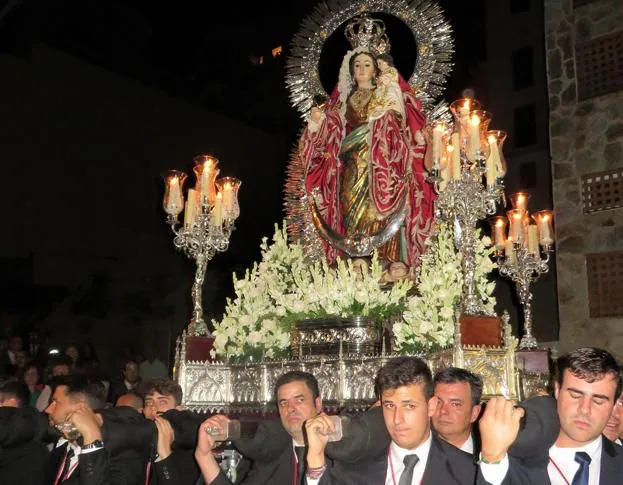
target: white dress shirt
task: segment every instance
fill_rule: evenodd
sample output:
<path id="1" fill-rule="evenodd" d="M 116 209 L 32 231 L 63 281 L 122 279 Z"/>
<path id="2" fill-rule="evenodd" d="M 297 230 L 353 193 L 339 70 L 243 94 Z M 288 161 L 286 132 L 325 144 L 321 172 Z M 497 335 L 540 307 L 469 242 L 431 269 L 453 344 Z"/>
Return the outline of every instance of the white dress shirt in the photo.
<path id="1" fill-rule="evenodd" d="M 388 458 L 385 485 L 394 485 L 398 482 L 405 467 L 403 461 L 404 457 L 409 454 L 417 454 L 419 459 L 414 468 L 412 484 L 418 485 L 422 479 L 429 453 L 432 440 L 432 434 L 429 430 L 429 435 L 426 440 L 413 450 L 408 450 L 400 447 L 392 441 L 390 446 L 389 457 L 391 460 L 391 466 Z M 307 485 L 317 485 L 321 479 L 314 480 L 306 478 Z M 392 465 L 394 474 L 392 476 Z"/>
<path id="2" fill-rule="evenodd" d="M 552 485 L 565 485 L 572 482 L 574 477 L 580 466 L 575 460 L 575 453 L 581 451 L 586 452 L 591 458 L 591 462 L 589 466 L 589 485 L 599 485 L 600 475 L 600 468 L 602 445 L 602 437 L 600 436 L 586 445 L 578 448 L 562 448 L 555 445 L 550 448 L 549 453 L 550 460 L 547 471 Z M 554 462 L 560 471 L 553 465 Z"/>
<path id="3" fill-rule="evenodd" d="M 413 470 L 413 475 L 412 484 L 418 485 L 422 479 L 430 450 L 432 439 L 432 434 L 429 430 L 429 435 L 427 439 L 414 449 L 410 450 L 399 447 L 396 443 L 392 441 L 390 447 L 388 463 L 385 484 L 388 485 L 393 485 L 399 481 L 405 467 L 403 460 L 406 455 L 416 454 L 419 459 Z"/>
<path id="4" fill-rule="evenodd" d="M 467 439 L 460 448 L 461 450 L 466 452 L 470 454 L 474 454 L 474 443 L 472 434 L 470 433 Z"/>
<path id="5" fill-rule="evenodd" d="M 73 454 L 70 460 L 68 467 L 68 474 L 64 477 L 65 479 L 72 475 L 74 471 L 77 467 L 80 454 L 87 454 L 101 449 L 101 447 L 91 448 L 86 450 L 82 450 L 81 447 L 74 443 L 70 442 L 64 438 L 60 438 L 57 442 L 55 448 L 59 448 L 66 445 L 68 446 L 67 451 L 70 447 L 73 451 Z"/>

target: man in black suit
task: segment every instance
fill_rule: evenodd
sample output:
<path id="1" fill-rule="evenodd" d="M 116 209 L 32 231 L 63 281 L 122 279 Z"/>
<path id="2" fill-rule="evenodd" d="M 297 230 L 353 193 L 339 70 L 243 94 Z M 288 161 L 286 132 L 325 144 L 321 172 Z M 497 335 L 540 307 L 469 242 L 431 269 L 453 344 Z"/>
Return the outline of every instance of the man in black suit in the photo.
<path id="1" fill-rule="evenodd" d="M 433 378 L 434 394 L 438 401 L 435 413 L 432 418 L 433 427 L 441 438 L 458 448 L 477 457 L 480 451 L 479 437 L 473 431 L 473 426 L 480 414 L 483 382 L 480 377 L 465 369 L 454 367 L 448 367 L 438 371 Z"/>
<path id="2" fill-rule="evenodd" d="M 280 376 L 275 385 L 275 392 L 281 424 L 289 436 L 285 442 L 277 435 L 278 446 L 267 440 L 266 445 L 267 451 L 264 456 L 254 460 L 249 473 L 240 483 L 244 485 L 305 484 L 305 447 L 303 432 L 303 425 L 305 421 L 315 416 L 321 411 L 322 402 L 317 381 L 313 375 L 302 371 L 291 371 Z M 220 468 L 212 453 L 216 444 L 211 436 L 206 432 L 206 428 L 227 429 L 228 417 L 217 415 L 206 420 L 201 425 L 195 457 L 200 466 L 205 483 L 209 485 L 227 485 L 232 483 Z"/>
<path id="3" fill-rule="evenodd" d="M 435 413 L 438 401 L 433 395 L 432 376 L 430 370 L 424 361 L 415 357 L 391 359 L 377 374 L 375 387 L 381 403 L 385 425 L 391 437 L 391 444 L 374 457 L 358 463 L 347 463 L 337 460 L 332 464 L 325 459 L 325 449 L 329 434 L 335 430 L 333 422 L 323 413 L 305 423 L 308 444 L 307 465 L 307 484 L 375 485 L 389 483 L 400 485 L 474 485 L 478 470 L 472 456 L 443 441 L 431 432 L 430 419 Z M 481 468 L 487 479 L 488 475 L 486 468 Z M 519 429 L 519 420 L 515 419 L 515 426 Z M 502 481 L 489 481 L 494 485 Z"/>
<path id="4" fill-rule="evenodd" d="M 41 485 L 44 478 L 43 471 L 48 458 L 48 449 L 42 441 L 48 424 L 42 414 L 29 406 L 29 394 L 28 389 L 22 382 L 10 381 L 0 385 L 0 485 L 9 485 L 24 484 Z"/>
<path id="5" fill-rule="evenodd" d="M 614 357 L 605 350 L 588 347 L 578 349 L 558 359 L 555 392 L 560 428 L 557 440 L 547 453 L 520 460 L 507 457 L 508 442 L 512 442 L 516 431 L 505 425 L 510 415 L 500 411 L 502 405 L 496 404 L 489 409 L 489 403 L 480 423 L 480 429 L 483 442 L 482 459 L 495 464 L 497 477 L 505 477 L 504 484 L 520 485 L 536 484 L 611 485 L 620 484 L 623 476 L 623 450 L 604 437 L 602 433 L 611 415 L 617 399 L 621 392 L 620 369 Z"/>
<path id="6" fill-rule="evenodd" d="M 66 430 L 63 436 L 56 442 L 48 464 L 46 483 L 51 485 L 96 484 L 109 484 L 109 460 L 108 453 L 104 446 L 101 429 L 102 420 L 96 416 L 94 410 L 103 407 L 105 400 L 105 390 L 101 382 L 92 383 L 84 375 L 73 375 L 64 377 L 55 390 L 50 404 L 45 411 L 52 425 L 72 425 L 75 430 Z"/>

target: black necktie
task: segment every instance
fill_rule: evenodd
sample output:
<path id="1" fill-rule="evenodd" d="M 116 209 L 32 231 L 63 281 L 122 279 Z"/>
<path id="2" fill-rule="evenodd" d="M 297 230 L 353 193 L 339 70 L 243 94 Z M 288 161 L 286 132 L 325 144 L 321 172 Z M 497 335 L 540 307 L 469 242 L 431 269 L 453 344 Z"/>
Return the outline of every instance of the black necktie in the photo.
<path id="1" fill-rule="evenodd" d="M 405 467 L 401 475 L 398 485 L 411 485 L 413 477 L 414 472 L 414 468 L 419 461 L 419 457 L 414 454 L 406 455 L 403 460 Z"/>
<path id="2" fill-rule="evenodd" d="M 59 484 L 67 478 L 66 476 L 70 469 L 70 465 L 71 461 L 75 454 L 73 449 L 68 442 L 65 458 L 62 464 L 62 468 L 61 472 L 58 476 L 58 482 L 54 482 Z"/>
<path id="3" fill-rule="evenodd" d="M 295 446 L 294 450 L 296 455 L 297 461 L 296 467 L 297 471 L 297 485 L 306 484 L 305 475 L 305 454 L 306 448 L 302 446 Z"/>
<path id="4" fill-rule="evenodd" d="M 575 461 L 580 464 L 580 467 L 574 476 L 572 483 L 572 485 L 589 485 L 589 468 L 591 461 L 590 456 L 585 452 L 575 452 Z"/>

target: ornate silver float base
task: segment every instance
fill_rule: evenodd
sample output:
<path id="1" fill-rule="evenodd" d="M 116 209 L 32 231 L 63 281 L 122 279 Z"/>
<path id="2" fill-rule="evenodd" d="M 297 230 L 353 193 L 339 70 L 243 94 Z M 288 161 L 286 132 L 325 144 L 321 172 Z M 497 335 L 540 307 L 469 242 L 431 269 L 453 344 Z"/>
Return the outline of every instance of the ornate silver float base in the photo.
<path id="1" fill-rule="evenodd" d="M 183 405 L 192 411 L 233 413 L 244 412 L 276 412 L 273 394 L 274 383 L 281 374 L 293 370 L 310 371 L 318 379 L 325 408 L 332 410 L 340 409 L 357 410 L 365 409 L 375 400 L 374 379 L 379 368 L 396 355 L 349 356 L 335 357 L 312 356 L 303 359 L 270 361 L 251 364 L 212 363 L 204 361 L 186 361 L 185 333 L 180 339 L 176 354 L 175 376 L 183 391 Z M 456 346 L 422 357 L 427 360 L 433 371 L 439 368 L 452 365 L 469 369 L 483 376 L 484 380 L 483 399 L 496 395 L 503 395 L 511 399 L 519 399 L 523 396 L 515 360 L 516 339 L 507 339 L 505 345 L 498 347 L 472 346 Z"/>

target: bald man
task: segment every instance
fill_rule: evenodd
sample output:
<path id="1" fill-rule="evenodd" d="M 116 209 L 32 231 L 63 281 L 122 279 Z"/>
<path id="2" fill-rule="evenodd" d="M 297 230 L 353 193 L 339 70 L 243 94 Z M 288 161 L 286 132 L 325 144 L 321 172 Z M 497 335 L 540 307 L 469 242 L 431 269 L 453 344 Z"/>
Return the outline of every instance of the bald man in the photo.
<path id="1" fill-rule="evenodd" d="M 143 399 L 138 394 L 132 393 L 127 393 L 122 395 L 118 398 L 116 402 L 115 407 L 125 406 L 135 408 L 139 413 L 143 413 Z"/>

